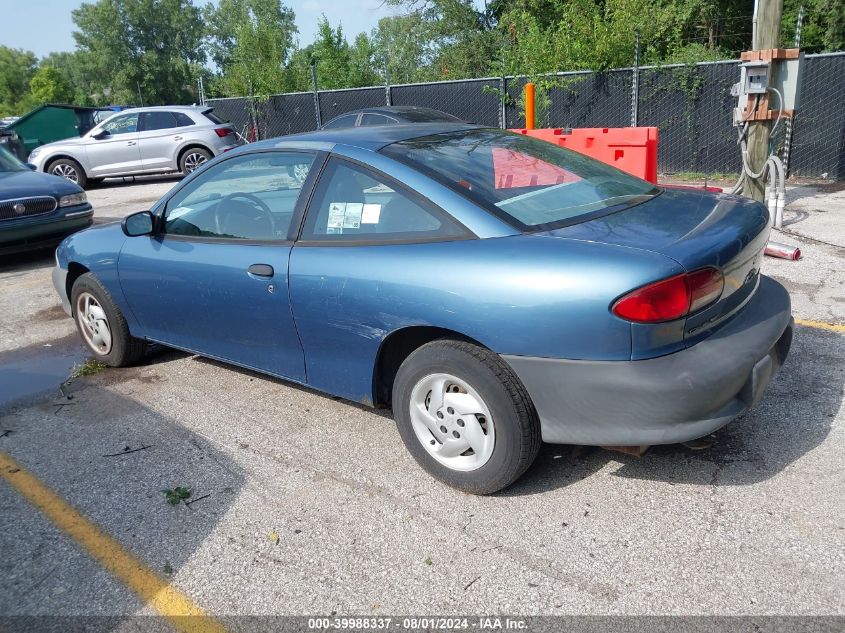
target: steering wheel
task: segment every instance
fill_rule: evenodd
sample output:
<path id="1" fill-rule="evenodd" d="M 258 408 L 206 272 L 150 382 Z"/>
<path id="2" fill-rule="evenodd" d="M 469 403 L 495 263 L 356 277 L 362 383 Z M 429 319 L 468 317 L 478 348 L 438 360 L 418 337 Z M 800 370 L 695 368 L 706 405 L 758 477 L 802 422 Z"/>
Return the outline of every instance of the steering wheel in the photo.
<path id="1" fill-rule="evenodd" d="M 265 216 L 270 225 L 272 235 L 275 236 L 275 223 L 272 212 L 266 204 L 259 198 L 252 194 L 244 192 L 238 192 L 228 195 L 219 200 L 216 205 L 213 213 L 215 230 L 218 235 L 222 235 L 221 211 L 226 203 L 238 198 L 244 199 L 255 205 L 256 209 L 262 212 Z"/>

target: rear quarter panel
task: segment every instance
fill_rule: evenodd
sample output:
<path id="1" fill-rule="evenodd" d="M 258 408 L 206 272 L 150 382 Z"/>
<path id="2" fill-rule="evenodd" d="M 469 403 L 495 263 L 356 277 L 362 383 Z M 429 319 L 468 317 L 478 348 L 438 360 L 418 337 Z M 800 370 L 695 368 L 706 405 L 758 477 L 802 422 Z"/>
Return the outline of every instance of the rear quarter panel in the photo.
<path id="1" fill-rule="evenodd" d="M 367 402 L 373 397 L 373 370 L 381 343 L 391 333 L 411 326 L 432 326 L 451 330 L 473 339 L 500 354 L 576 359 L 609 360 L 631 359 L 631 325 L 610 314 L 609 305 L 615 297 L 650 280 L 679 273 L 679 264 L 663 256 L 635 249 L 556 238 L 525 235 L 438 243 L 362 246 L 294 246 L 290 266 L 291 306 L 305 353 L 309 385 L 350 399 Z"/>

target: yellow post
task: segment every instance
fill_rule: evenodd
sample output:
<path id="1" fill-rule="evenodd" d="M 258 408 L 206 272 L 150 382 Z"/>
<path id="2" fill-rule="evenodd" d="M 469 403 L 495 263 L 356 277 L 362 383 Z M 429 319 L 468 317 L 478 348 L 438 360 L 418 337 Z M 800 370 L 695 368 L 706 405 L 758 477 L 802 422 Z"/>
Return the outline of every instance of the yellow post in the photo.
<path id="1" fill-rule="evenodd" d="M 531 82 L 525 84 L 525 124 L 527 129 L 535 129 L 535 84 Z"/>

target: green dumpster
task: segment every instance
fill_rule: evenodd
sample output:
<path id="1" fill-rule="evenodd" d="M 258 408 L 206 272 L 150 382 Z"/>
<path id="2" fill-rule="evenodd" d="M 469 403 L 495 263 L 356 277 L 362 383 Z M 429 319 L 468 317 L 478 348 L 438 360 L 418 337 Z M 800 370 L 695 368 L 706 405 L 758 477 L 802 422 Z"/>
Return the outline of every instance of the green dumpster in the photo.
<path id="1" fill-rule="evenodd" d="M 38 146 L 51 142 L 84 135 L 100 121 L 114 113 L 110 110 L 59 104 L 47 104 L 38 107 L 7 126 L 7 130 L 15 132 L 23 146 L 23 153 L 27 156 Z"/>

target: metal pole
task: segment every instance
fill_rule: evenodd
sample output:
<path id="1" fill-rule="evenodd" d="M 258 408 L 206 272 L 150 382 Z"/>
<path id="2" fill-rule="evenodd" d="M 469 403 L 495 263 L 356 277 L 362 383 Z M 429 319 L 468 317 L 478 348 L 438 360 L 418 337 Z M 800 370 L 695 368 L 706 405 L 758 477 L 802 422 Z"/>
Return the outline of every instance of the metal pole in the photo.
<path id="1" fill-rule="evenodd" d="M 501 129 L 506 129 L 507 125 L 507 113 L 506 109 L 507 91 L 506 93 L 507 85 L 504 69 L 499 81 L 499 86 L 501 98 L 499 117 L 500 119 L 500 125 Z"/>
<path id="2" fill-rule="evenodd" d="M 786 122 L 784 142 L 783 163 L 784 165 L 785 177 L 788 178 L 789 174 L 791 151 L 793 132 L 793 124 L 795 113 L 793 113 L 793 117 L 787 118 Z M 804 7 L 802 4 L 799 9 L 796 25 L 794 44 L 794 48 L 800 48 L 802 26 L 804 15 Z"/>
<path id="3" fill-rule="evenodd" d="M 385 101 L 387 106 L 392 106 L 392 99 L 390 81 L 388 61 L 388 56 L 386 51 L 384 57 L 384 66 L 385 88 Z"/>
<path id="4" fill-rule="evenodd" d="M 525 125 L 526 129 L 535 129 L 535 85 L 532 81 L 525 84 Z"/>
<path id="5" fill-rule="evenodd" d="M 635 32 L 634 59 L 633 68 L 631 100 L 631 127 L 637 127 L 638 123 L 638 95 L 639 73 L 639 55 L 640 33 L 639 28 Z"/>
<path id="6" fill-rule="evenodd" d="M 317 128 L 320 128 L 322 125 L 319 101 L 318 86 L 317 79 L 316 62 L 312 62 L 311 67 L 312 89 L 313 89 L 315 113 L 316 118 Z"/>

